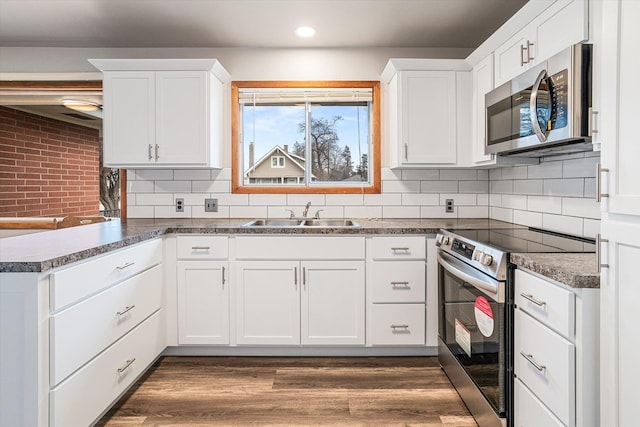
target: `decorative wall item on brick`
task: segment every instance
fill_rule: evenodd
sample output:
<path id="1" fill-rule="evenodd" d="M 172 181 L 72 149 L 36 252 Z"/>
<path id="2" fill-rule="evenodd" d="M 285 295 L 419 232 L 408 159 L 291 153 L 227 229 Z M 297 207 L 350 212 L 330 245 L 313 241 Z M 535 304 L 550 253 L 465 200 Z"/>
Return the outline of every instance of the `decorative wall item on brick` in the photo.
<path id="1" fill-rule="evenodd" d="M 0 216 L 5 217 L 91 215 L 97 215 L 99 211 L 99 134 L 98 130 L 59 121 L 5 107 L 0 107 Z"/>

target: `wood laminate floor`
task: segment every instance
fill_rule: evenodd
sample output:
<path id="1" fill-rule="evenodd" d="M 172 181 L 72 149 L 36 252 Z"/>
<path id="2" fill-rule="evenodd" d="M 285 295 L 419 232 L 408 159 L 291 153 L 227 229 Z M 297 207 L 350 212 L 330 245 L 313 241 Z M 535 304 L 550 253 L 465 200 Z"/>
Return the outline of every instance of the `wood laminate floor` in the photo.
<path id="1" fill-rule="evenodd" d="M 389 426 L 435 426 L 476 427 L 476 424 L 458 395 L 440 368 L 436 357 L 329 357 L 325 358 L 259 357 L 165 357 L 160 359 L 138 382 L 96 425 L 103 427 L 158 426 L 221 426 L 268 425 L 277 426 L 302 425 Z"/>

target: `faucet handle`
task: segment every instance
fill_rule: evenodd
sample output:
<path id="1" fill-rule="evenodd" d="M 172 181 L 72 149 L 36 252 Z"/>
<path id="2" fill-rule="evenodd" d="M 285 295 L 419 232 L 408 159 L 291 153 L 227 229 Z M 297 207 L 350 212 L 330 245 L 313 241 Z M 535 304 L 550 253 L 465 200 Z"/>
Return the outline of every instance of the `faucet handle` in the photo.
<path id="1" fill-rule="evenodd" d="M 319 219 L 320 217 L 320 212 L 325 210 L 321 209 L 318 209 L 320 210 L 317 210 L 313 218 L 315 219 Z"/>
<path id="2" fill-rule="evenodd" d="M 286 209 L 284 210 L 290 212 L 290 214 L 289 218 L 291 219 L 295 219 L 295 214 L 293 210 L 289 209 Z"/>

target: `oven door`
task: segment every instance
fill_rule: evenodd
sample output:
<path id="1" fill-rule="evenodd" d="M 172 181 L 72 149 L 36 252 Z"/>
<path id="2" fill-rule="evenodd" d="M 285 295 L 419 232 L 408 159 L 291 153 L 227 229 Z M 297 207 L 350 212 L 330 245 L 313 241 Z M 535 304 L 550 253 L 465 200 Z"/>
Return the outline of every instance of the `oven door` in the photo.
<path id="1" fill-rule="evenodd" d="M 506 413 L 507 371 L 505 317 L 506 309 L 504 293 L 505 283 L 496 280 L 443 251 L 439 251 L 438 257 L 439 293 L 439 331 L 440 339 L 463 368 L 499 416 L 504 417 Z"/>

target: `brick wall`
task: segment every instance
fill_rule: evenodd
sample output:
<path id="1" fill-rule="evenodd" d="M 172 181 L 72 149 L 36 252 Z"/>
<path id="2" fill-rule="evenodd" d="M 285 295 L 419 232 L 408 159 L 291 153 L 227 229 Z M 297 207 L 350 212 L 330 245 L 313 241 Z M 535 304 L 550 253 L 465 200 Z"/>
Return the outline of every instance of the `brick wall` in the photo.
<path id="1" fill-rule="evenodd" d="M 95 215 L 99 213 L 99 134 L 98 130 L 46 118 L 5 107 L 0 107 L 0 217 Z"/>

